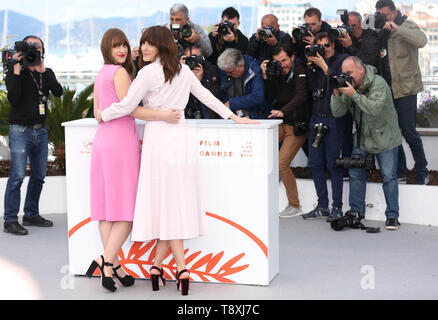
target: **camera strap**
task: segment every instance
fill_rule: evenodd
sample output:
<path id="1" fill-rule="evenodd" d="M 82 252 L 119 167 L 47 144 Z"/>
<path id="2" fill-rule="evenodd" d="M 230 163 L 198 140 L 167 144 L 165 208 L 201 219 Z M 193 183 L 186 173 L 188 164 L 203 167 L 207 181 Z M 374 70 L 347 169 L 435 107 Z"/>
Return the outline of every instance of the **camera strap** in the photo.
<path id="1" fill-rule="evenodd" d="M 378 233 L 380 232 L 380 228 L 378 226 L 377 228 L 371 227 L 367 227 L 360 222 L 357 226 L 362 230 L 364 230 L 368 233 Z"/>

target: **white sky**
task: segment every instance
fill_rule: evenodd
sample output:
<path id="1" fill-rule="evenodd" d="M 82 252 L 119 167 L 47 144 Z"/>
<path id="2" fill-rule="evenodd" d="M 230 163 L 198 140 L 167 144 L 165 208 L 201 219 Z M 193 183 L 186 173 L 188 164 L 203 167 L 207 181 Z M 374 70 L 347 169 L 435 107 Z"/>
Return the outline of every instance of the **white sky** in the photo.
<path id="1" fill-rule="evenodd" d="M 148 16 L 159 10 L 164 11 L 168 11 L 174 2 L 183 2 L 189 9 L 195 7 L 213 7 L 224 8 L 228 6 L 234 6 L 237 10 L 239 5 L 244 6 L 249 6 L 258 4 L 260 0 L 185 0 L 160 0 L 156 1 L 146 0 L 107 0 L 103 1 L 91 0 L 12 0 L 2 0 L 0 4 L 0 10 L 4 10 L 6 6 L 11 10 L 34 17 L 42 21 L 45 21 L 46 7 L 46 2 L 49 2 L 49 24 L 51 25 L 70 20 L 82 20 L 92 17 L 136 17 L 139 12 L 141 16 Z M 332 15 L 336 15 L 336 9 L 343 8 L 351 10 L 359 0 L 309 0 L 312 5 L 319 8 L 323 13 L 326 12 Z M 414 0 L 408 1 L 404 0 L 402 1 L 395 1 L 404 3 L 421 2 L 420 0 Z M 438 2 L 438 0 L 427 0 L 427 2 Z"/>

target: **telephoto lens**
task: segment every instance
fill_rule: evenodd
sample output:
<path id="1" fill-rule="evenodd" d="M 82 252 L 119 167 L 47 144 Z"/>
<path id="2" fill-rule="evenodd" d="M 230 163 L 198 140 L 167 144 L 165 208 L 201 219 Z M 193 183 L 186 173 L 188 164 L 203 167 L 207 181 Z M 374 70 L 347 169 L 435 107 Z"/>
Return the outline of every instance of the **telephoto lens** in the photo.
<path id="1" fill-rule="evenodd" d="M 324 137 L 329 131 L 329 127 L 326 125 L 322 123 L 318 123 L 313 125 L 313 128 L 316 134 L 316 135 L 312 144 L 312 147 L 317 148 L 319 148 L 320 144 L 322 141 Z"/>
<path id="2" fill-rule="evenodd" d="M 305 55 L 309 57 L 313 57 L 317 55 L 318 52 L 321 57 L 323 57 L 325 54 L 325 49 L 322 45 L 319 44 L 315 45 L 308 47 L 305 48 Z"/>
<path id="3" fill-rule="evenodd" d="M 280 77 L 282 73 L 282 69 L 281 62 L 280 62 L 276 60 L 271 60 L 267 62 L 266 67 L 266 75 L 270 78 L 276 77 Z"/>

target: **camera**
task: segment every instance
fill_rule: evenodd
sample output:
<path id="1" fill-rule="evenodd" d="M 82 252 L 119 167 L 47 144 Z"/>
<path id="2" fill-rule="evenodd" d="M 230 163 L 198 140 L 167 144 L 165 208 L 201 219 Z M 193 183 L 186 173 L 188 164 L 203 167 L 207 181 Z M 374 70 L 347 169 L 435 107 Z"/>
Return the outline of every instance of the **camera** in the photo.
<path id="1" fill-rule="evenodd" d="M 330 29 L 328 33 L 330 38 L 330 39 L 335 40 L 339 38 L 343 38 L 345 36 L 343 35 L 347 33 L 351 34 L 353 31 L 352 27 L 351 27 L 347 25 L 341 25 L 334 28 Z"/>
<path id="2" fill-rule="evenodd" d="M 350 82 L 348 83 L 353 84 L 353 79 L 349 74 L 345 73 L 341 73 L 340 75 L 330 78 L 329 83 L 330 87 L 333 89 L 337 89 L 343 87 L 347 87 L 347 82 Z"/>
<path id="3" fill-rule="evenodd" d="M 267 26 L 263 28 L 258 32 L 259 37 L 261 41 L 266 39 L 267 38 L 271 37 L 275 33 L 275 29 L 271 26 Z"/>
<path id="4" fill-rule="evenodd" d="M 271 60 L 267 62 L 266 67 L 266 75 L 270 78 L 276 77 L 280 77 L 282 73 L 282 69 L 281 62 L 280 62 L 276 60 Z"/>
<path id="5" fill-rule="evenodd" d="M 386 22 L 386 19 L 384 15 L 378 12 L 375 13 L 369 15 L 364 18 L 364 19 L 361 24 L 363 29 L 369 29 L 373 30 L 377 29 L 381 29 L 385 26 Z"/>
<path id="6" fill-rule="evenodd" d="M 312 147 L 317 148 L 319 148 L 320 144 L 322 141 L 324 137 L 329 131 L 329 127 L 326 125 L 322 123 L 318 123 L 313 125 L 313 130 L 315 131 L 316 135 L 312 144 Z"/>
<path id="7" fill-rule="evenodd" d="M 310 35 L 309 32 L 312 32 L 313 34 L 313 28 L 310 26 L 306 24 L 304 24 L 296 28 L 292 31 L 292 35 L 297 41 L 301 41 L 303 37 Z"/>
<path id="8" fill-rule="evenodd" d="M 372 170 L 376 169 L 375 164 L 375 160 L 374 155 L 370 154 L 368 154 L 368 155 L 364 157 L 360 155 L 356 155 L 359 157 L 351 158 L 341 158 L 336 160 L 336 166 L 342 168 L 346 169 L 355 168 L 363 168 L 366 170 Z"/>
<path id="9" fill-rule="evenodd" d="M 304 121 L 296 121 L 294 124 L 294 135 L 297 136 L 304 136 L 307 134 L 308 130 L 308 123 Z"/>
<path id="10" fill-rule="evenodd" d="M 354 211 L 351 211 L 347 214 L 346 212 L 345 216 L 336 219 L 331 222 L 331 228 L 336 231 L 340 231 L 344 229 L 344 228 L 348 228 L 357 229 L 362 227 L 361 219 L 358 212 Z"/>
<path id="11" fill-rule="evenodd" d="M 331 29 L 328 33 L 330 38 L 333 40 L 335 40 L 339 38 L 343 38 L 344 36 L 343 34 L 347 33 L 351 34 L 353 32 L 353 28 L 352 27 L 348 25 L 348 16 L 349 14 L 347 9 L 338 9 L 336 14 L 340 15 L 340 18 L 343 24 Z"/>
<path id="12" fill-rule="evenodd" d="M 175 40 L 178 40 L 190 37 L 192 34 L 192 30 L 189 24 L 185 24 L 181 29 L 181 26 L 178 24 L 171 24 L 171 29 L 170 27 L 171 32 L 173 35 Z"/>
<path id="13" fill-rule="evenodd" d="M 39 49 L 38 51 L 39 46 L 37 43 L 31 42 L 22 41 L 18 41 L 14 43 L 14 48 L 9 50 L 4 50 L 2 53 L 2 57 L 3 65 L 8 65 L 10 66 L 16 64 L 18 61 L 12 58 L 13 55 L 18 52 L 22 52 L 23 57 L 20 62 L 24 67 L 35 66 L 40 65 L 41 61 L 41 55 Z"/>
<path id="14" fill-rule="evenodd" d="M 203 57 L 195 55 L 191 55 L 191 56 L 186 57 L 185 62 L 186 65 L 192 70 L 199 65 L 202 65 L 204 60 Z"/>
<path id="15" fill-rule="evenodd" d="M 224 21 L 220 23 L 219 23 L 218 27 L 218 31 L 217 31 L 220 36 L 224 36 L 229 34 L 231 30 L 232 33 L 234 27 L 232 23 L 228 21 Z"/>
<path id="16" fill-rule="evenodd" d="M 323 89 L 316 89 L 312 91 L 312 95 L 313 99 L 322 99 L 325 95 L 325 90 Z"/>
<path id="17" fill-rule="evenodd" d="M 304 52 L 306 56 L 311 57 L 316 56 L 318 52 L 322 58 L 323 56 L 324 58 L 325 50 L 324 46 L 318 44 L 316 45 L 315 45 L 308 47 L 305 48 L 305 52 Z"/>

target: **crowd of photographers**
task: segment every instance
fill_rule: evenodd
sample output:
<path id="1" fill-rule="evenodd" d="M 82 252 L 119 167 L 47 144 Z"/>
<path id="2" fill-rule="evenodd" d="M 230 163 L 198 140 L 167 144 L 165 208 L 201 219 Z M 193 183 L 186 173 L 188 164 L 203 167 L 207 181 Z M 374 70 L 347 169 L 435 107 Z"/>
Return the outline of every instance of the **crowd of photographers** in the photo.
<path id="1" fill-rule="evenodd" d="M 416 184 L 426 184 L 428 180 L 427 163 L 421 139 L 415 128 L 417 94 L 423 90 L 418 62 L 418 49 L 426 44 L 427 38 L 415 23 L 402 16 L 391 0 L 378 0 L 376 4 L 376 12 L 363 17 L 358 12 L 338 11 L 343 25 L 333 26 L 322 20 L 322 12 L 316 8 L 308 8 L 303 15 L 304 24 L 291 30 L 281 30 L 276 16 L 270 13 L 262 17 L 260 27 L 249 39 L 239 30 L 240 20 L 239 12 L 230 6 L 222 12 L 221 21 L 214 25 L 212 32 L 208 35 L 190 20 L 187 8 L 178 3 L 170 11 L 170 27 L 180 48 L 182 63 L 188 64 L 201 82 L 238 115 L 261 119 L 282 119 L 279 129 L 279 164 L 280 176 L 286 188 L 288 206 L 279 213 L 282 218 L 302 215 L 305 220 L 324 218 L 339 230 L 344 226 L 360 226 L 365 216 L 365 192 L 367 171 L 374 169 L 376 159 L 383 178 L 383 190 L 387 205 L 385 227 L 389 230 L 399 229 L 398 184 L 406 180 L 406 160 L 402 144 L 402 134 L 410 147 L 415 161 Z M 302 213 L 296 181 L 290 165 L 301 147 L 307 156 L 318 200 L 317 206 L 309 212 Z M 186 110 L 186 118 L 219 118 L 192 96 Z M 343 182 L 348 174 L 350 183 L 349 210 L 344 213 L 342 209 Z M 330 176 L 332 205 L 330 207 L 327 183 L 327 170 Z"/>
<path id="2" fill-rule="evenodd" d="M 213 26 L 212 32 L 208 36 L 201 27 L 190 20 L 188 8 L 182 4 L 174 4 L 170 10 L 170 29 L 178 46 L 181 63 L 187 64 L 203 85 L 207 88 L 237 115 L 260 119 L 282 119 L 279 129 L 279 164 L 280 176 L 286 188 L 288 206 L 279 213 L 282 218 L 300 215 L 307 220 L 323 218 L 340 230 L 344 226 L 359 226 L 365 215 L 365 194 L 367 170 L 373 170 L 376 158 L 382 174 L 386 204 L 386 228 L 393 231 L 399 228 L 398 184 L 406 179 L 406 160 L 402 144 L 402 135 L 410 148 L 415 162 L 416 184 L 427 184 L 428 178 L 427 162 L 421 139 L 416 129 L 417 94 L 423 90 L 418 60 L 418 50 L 428 42 L 426 36 L 414 22 L 401 15 L 391 0 L 377 0 L 376 11 L 363 18 L 359 13 L 338 10 L 343 25 L 333 26 L 322 20 L 322 13 L 316 8 L 308 8 L 303 15 L 304 24 L 291 30 L 281 30 L 276 15 L 268 14 L 262 18 L 260 27 L 249 39 L 239 30 L 240 16 L 236 9 L 229 7 L 222 12 L 221 21 Z M 318 201 L 317 206 L 309 212 L 302 213 L 296 181 L 290 165 L 301 147 L 308 157 Z M 214 119 L 220 117 L 191 95 L 185 111 L 185 118 Z M 343 181 L 348 173 L 350 183 L 349 210 L 344 213 L 342 209 Z M 332 204 L 330 209 L 326 171 L 330 174 Z M 138 48 L 133 48 L 133 59 L 138 58 Z M 44 103 L 41 108 L 40 115 L 45 113 Z"/>

